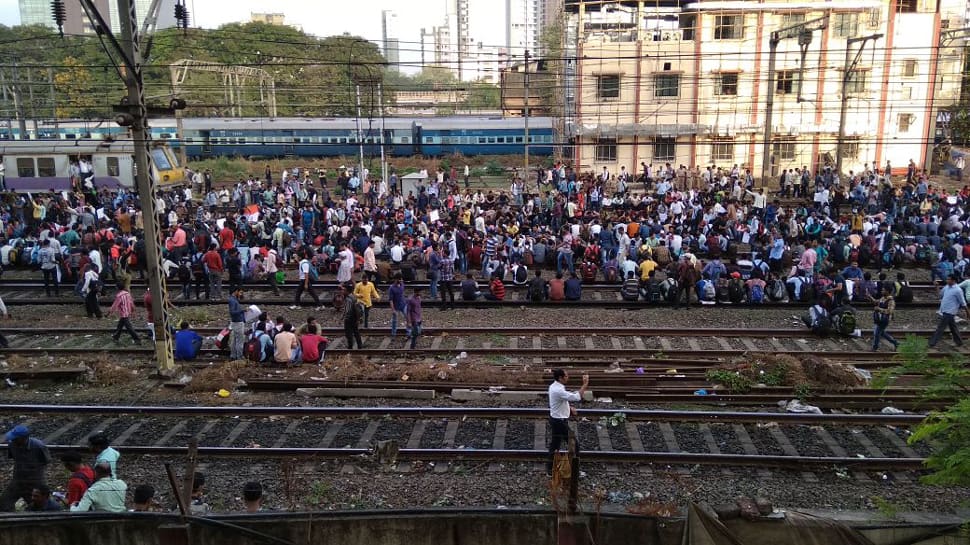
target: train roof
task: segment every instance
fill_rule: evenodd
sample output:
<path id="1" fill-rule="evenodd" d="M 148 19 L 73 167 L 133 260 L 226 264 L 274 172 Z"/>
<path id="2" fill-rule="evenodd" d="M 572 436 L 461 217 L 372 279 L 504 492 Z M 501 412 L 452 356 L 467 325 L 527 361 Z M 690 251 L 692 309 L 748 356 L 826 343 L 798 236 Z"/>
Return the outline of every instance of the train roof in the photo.
<path id="1" fill-rule="evenodd" d="M 272 130 L 331 129 L 356 130 L 356 117 L 330 118 L 307 117 L 251 118 L 199 118 L 187 117 L 182 120 L 184 128 L 190 130 L 245 130 L 249 129 Z M 455 116 L 443 117 L 384 117 L 384 124 L 387 129 L 396 130 L 409 130 L 415 123 L 428 130 L 469 129 L 520 129 L 524 127 L 524 117 Z M 62 129 L 88 130 L 92 131 L 106 127 L 119 128 L 111 121 L 92 121 L 76 120 L 59 122 L 57 126 Z M 172 118 L 158 118 L 149 120 L 149 125 L 154 129 L 173 129 L 176 125 L 176 120 Z M 553 120 L 549 117 L 529 117 L 530 128 L 541 129 L 553 128 Z M 362 128 L 379 129 L 381 122 L 381 117 L 364 118 L 361 121 Z M 49 122 L 39 124 L 44 129 L 54 128 L 54 124 Z"/>
<path id="2" fill-rule="evenodd" d="M 0 141 L 0 156 L 60 154 L 81 155 L 91 155 L 99 153 L 134 153 L 133 141 L 127 140 L 107 141 L 103 140 L 33 140 L 23 141 L 17 140 L 15 141 Z"/>

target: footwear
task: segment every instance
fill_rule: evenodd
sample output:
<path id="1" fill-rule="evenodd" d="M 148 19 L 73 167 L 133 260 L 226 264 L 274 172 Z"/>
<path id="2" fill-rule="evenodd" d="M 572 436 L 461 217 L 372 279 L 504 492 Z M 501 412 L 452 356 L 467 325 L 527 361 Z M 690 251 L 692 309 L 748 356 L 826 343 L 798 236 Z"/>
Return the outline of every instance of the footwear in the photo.
<path id="1" fill-rule="evenodd" d="M 299 309 L 299 306 L 295 305 L 292 305 L 288 307 L 291 310 L 295 310 Z"/>
<path id="2" fill-rule="evenodd" d="M 115 344 L 119 344 L 120 343 L 120 339 L 118 337 L 112 336 L 112 340 Z"/>
<path id="3" fill-rule="evenodd" d="M 325 305 L 321 305 L 315 308 L 317 309 L 314 310 L 321 311 L 325 310 Z"/>

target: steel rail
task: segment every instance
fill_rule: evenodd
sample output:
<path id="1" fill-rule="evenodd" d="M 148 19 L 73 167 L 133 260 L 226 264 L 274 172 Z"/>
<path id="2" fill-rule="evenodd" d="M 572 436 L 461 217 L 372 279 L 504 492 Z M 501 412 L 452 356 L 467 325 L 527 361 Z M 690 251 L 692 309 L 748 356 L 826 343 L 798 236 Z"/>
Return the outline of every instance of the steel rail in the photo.
<path id="1" fill-rule="evenodd" d="M 460 335 L 465 336 L 487 336 L 494 335 L 517 336 L 594 336 L 611 337 L 634 336 L 652 336 L 675 337 L 680 336 L 769 338 L 773 337 L 796 338 L 818 338 L 806 329 L 735 328 L 613 327 L 567 328 L 529 327 L 422 327 L 422 336 Z M 56 327 L 38 328 L 15 327 L 2 329 L 3 333 L 26 335 L 68 334 L 114 334 L 115 328 L 96 328 Z M 908 335 L 931 336 L 935 329 L 893 329 L 896 335 Z M 390 335 L 390 327 L 360 328 L 361 335 Z M 214 335 L 219 333 L 222 328 L 212 327 L 194 328 L 197 333 L 205 335 Z M 335 327 L 322 327 L 321 335 L 343 335 L 344 329 Z M 872 332 L 868 330 L 862 330 L 863 336 L 871 336 Z M 970 331 L 966 331 L 961 334 L 970 338 Z"/>
<path id="2" fill-rule="evenodd" d="M 357 418 L 375 415 L 405 418 L 437 418 L 460 417 L 483 418 L 517 418 L 540 419 L 548 417 L 548 410 L 541 408 L 445 407 L 318 407 L 223 406 L 203 407 L 168 406 L 116 406 L 0 404 L 1 414 L 96 415 L 182 416 L 217 417 L 227 416 L 254 417 L 312 417 Z M 919 414 L 807 414 L 772 412 L 737 412 L 661 410 L 605 409 L 579 409 L 579 416 L 597 419 L 623 413 L 628 420 L 695 422 L 757 423 L 770 422 L 811 425 L 830 424 L 893 425 L 907 426 L 920 423 L 926 416 Z"/>
<path id="3" fill-rule="evenodd" d="M 710 454 L 704 453 L 629 451 L 582 451 L 581 456 L 584 462 L 665 464 L 670 465 L 695 465 L 765 467 L 780 469 L 803 470 L 807 468 L 825 468 L 842 467 L 875 471 L 888 470 L 923 470 L 925 458 L 877 458 Z M 198 447 L 197 456 L 255 459 L 276 458 L 350 459 L 372 455 L 371 449 L 353 448 L 288 448 Z M 481 449 L 399 449 L 396 459 L 407 461 L 475 461 L 479 462 L 512 461 L 538 462 L 547 459 L 547 451 L 533 450 Z M 124 446 L 116 446 L 117 450 L 126 455 L 169 456 L 182 456 L 188 453 L 188 447 Z M 71 445 L 49 445 L 49 451 L 60 452 L 79 449 Z"/>

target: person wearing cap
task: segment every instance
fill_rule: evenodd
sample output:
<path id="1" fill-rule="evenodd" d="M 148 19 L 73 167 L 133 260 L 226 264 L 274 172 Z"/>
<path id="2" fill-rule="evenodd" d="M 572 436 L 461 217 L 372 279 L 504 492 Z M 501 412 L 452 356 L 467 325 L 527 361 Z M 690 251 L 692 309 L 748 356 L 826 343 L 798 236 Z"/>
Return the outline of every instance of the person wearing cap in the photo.
<path id="1" fill-rule="evenodd" d="M 87 490 L 79 502 L 70 506 L 70 512 L 104 511 L 116 513 L 125 512 L 125 501 L 127 489 L 127 484 L 123 481 L 113 477 L 111 467 L 106 461 L 95 466 L 95 476 L 96 480 Z"/>
<path id="2" fill-rule="evenodd" d="M 0 496 L 0 512 L 13 512 L 18 498 L 29 503 L 33 491 L 37 486 L 46 485 L 46 466 L 51 462 L 51 456 L 45 444 L 39 439 L 31 437 L 29 427 L 22 425 L 18 425 L 6 433 L 5 438 L 8 444 L 8 458 L 13 460 L 14 465 L 12 477 Z"/>

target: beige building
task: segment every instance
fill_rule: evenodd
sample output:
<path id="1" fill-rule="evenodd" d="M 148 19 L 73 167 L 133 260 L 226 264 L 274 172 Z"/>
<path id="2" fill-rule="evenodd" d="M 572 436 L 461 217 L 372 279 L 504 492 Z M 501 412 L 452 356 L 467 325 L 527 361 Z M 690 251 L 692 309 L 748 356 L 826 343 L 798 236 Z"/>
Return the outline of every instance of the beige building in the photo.
<path id="1" fill-rule="evenodd" d="M 842 142 L 843 171 L 860 171 L 867 163 L 904 169 L 910 159 L 926 166 L 934 144 L 936 111 L 958 100 L 962 62 L 962 42 L 951 40 L 945 30 L 966 27 L 964 0 L 695 1 L 655 0 L 644 2 L 566 0 L 567 22 L 576 30 L 576 64 L 567 67 L 566 83 L 573 81 L 576 100 L 565 125 L 563 138 L 577 144 L 569 150 L 580 169 L 638 170 L 640 162 L 692 166 L 739 164 L 761 177 L 769 85 L 774 90 L 767 175 L 774 178 L 781 168 L 817 167 L 836 163 L 844 85 L 846 91 L 844 135 Z M 806 22 L 817 31 L 778 41 L 773 75 L 768 73 L 771 33 Z M 827 17 L 825 24 L 812 22 Z"/>

